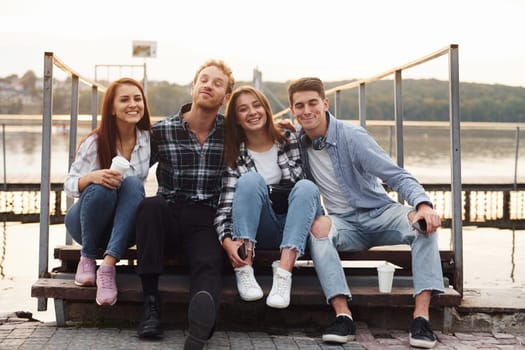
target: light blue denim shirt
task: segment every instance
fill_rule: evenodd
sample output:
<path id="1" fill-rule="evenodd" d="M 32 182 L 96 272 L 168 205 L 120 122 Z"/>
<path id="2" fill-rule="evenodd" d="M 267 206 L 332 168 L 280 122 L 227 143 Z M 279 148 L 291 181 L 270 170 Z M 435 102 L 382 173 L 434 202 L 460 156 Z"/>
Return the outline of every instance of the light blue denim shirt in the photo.
<path id="1" fill-rule="evenodd" d="M 334 116 L 327 112 L 329 123 L 326 139 L 327 151 L 332 163 L 335 175 L 341 191 L 353 209 L 377 209 L 380 213 L 390 204 L 395 202 L 385 190 L 381 182 L 386 184 L 404 198 L 408 204 L 414 207 L 423 202 L 427 202 L 432 205 L 430 199 L 421 185 L 409 172 L 395 164 L 388 154 L 383 150 L 364 128 L 343 121 L 337 120 Z M 309 179 L 313 180 L 309 163 L 308 154 L 305 148 L 301 145 L 301 155 L 304 161 L 306 174 Z M 299 129 L 299 140 L 305 131 Z"/>

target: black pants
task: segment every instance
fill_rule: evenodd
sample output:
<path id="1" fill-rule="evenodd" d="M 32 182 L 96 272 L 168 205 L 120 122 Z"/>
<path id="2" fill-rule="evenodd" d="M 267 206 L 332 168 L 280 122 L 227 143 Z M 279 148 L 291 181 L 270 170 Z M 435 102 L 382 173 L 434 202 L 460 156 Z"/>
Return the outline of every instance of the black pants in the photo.
<path id="1" fill-rule="evenodd" d="M 165 257 L 172 256 L 177 253 L 182 253 L 189 262 L 190 272 L 190 298 L 199 291 L 204 290 L 209 292 L 213 298 L 218 312 L 219 308 L 222 287 L 222 275 L 225 258 L 225 254 L 213 225 L 216 210 L 207 206 L 189 202 L 169 203 L 161 196 L 144 198 L 138 209 L 136 221 L 137 235 L 136 239 L 138 264 L 137 271 L 139 275 L 146 274 L 161 274 Z"/>

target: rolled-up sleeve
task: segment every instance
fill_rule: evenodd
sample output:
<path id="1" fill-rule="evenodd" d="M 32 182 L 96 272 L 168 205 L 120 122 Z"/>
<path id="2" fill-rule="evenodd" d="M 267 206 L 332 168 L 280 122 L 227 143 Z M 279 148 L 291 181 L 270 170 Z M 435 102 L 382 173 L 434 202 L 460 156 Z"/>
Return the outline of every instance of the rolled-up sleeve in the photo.
<path id="1" fill-rule="evenodd" d="M 220 196 L 214 224 L 218 237 L 221 242 L 229 235 L 231 236 L 233 232 L 232 225 L 232 207 L 235 190 L 239 175 L 239 174 L 235 169 L 228 168 L 228 170 L 224 173 L 222 181 L 222 190 Z"/>
<path id="2" fill-rule="evenodd" d="M 100 169 L 98 158 L 96 154 L 97 150 L 96 142 L 96 136 L 92 135 L 83 142 L 79 146 L 75 160 L 72 164 L 64 183 L 64 190 L 67 196 L 74 198 L 80 196 L 80 192 L 78 186 L 79 178 L 94 170 Z"/>

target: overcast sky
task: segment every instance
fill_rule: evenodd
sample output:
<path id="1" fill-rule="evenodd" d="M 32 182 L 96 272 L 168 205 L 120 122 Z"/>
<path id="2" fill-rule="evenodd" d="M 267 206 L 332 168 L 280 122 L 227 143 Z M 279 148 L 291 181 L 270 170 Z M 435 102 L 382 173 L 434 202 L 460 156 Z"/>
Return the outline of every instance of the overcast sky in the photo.
<path id="1" fill-rule="evenodd" d="M 31 68 L 39 76 L 43 76 L 43 52 L 52 51 L 64 62 L 81 74 L 94 79 L 96 65 L 141 65 L 146 62 L 148 78 L 182 84 L 190 83 L 196 69 L 208 58 L 223 58 L 232 68 L 237 80 L 252 80 L 254 67 L 261 69 L 263 80 L 283 82 L 307 75 L 317 76 L 326 81 L 366 78 L 427 55 L 451 44 L 459 44 L 460 81 L 518 86 L 525 87 L 525 57 L 524 32 L 525 0 L 316 0 L 203 0 L 199 1 L 187 0 L 97 0 L 81 1 L 59 0 L 0 0 L 0 77 L 15 74 L 21 75 Z M 403 77 L 448 79 L 447 55 L 434 62 L 405 71 Z M 132 57 L 132 44 L 134 40 L 156 41 L 157 57 L 147 59 Z M 121 70 L 98 68 L 99 77 L 112 79 L 121 74 L 142 78 L 141 68 Z"/>

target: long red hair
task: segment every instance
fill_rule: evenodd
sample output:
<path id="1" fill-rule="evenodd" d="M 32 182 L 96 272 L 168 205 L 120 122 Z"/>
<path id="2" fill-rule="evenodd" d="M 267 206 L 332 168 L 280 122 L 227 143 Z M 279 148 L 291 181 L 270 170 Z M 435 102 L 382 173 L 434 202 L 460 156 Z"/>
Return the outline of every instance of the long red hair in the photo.
<path id="1" fill-rule="evenodd" d="M 142 85 L 137 81 L 131 78 L 125 77 L 112 82 L 108 87 L 104 95 L 101 107 L 101 121 L 99 126 L 88 134 L 86 138 L 93 134 L 97 134 L 97 155 L 101 169 L 106 169 L 110 167 L 112 159 L 117 155 L 117 142 L 120 138 L 119 131 L 116 124 L 116 118 L 112 113 L 117 88 L 121 85 L 131 85 L 135 86 L 140 90 L 144 103 L 144 114 L 135 127 L 141 130 L 151 130 L 150 111 Z"/>

